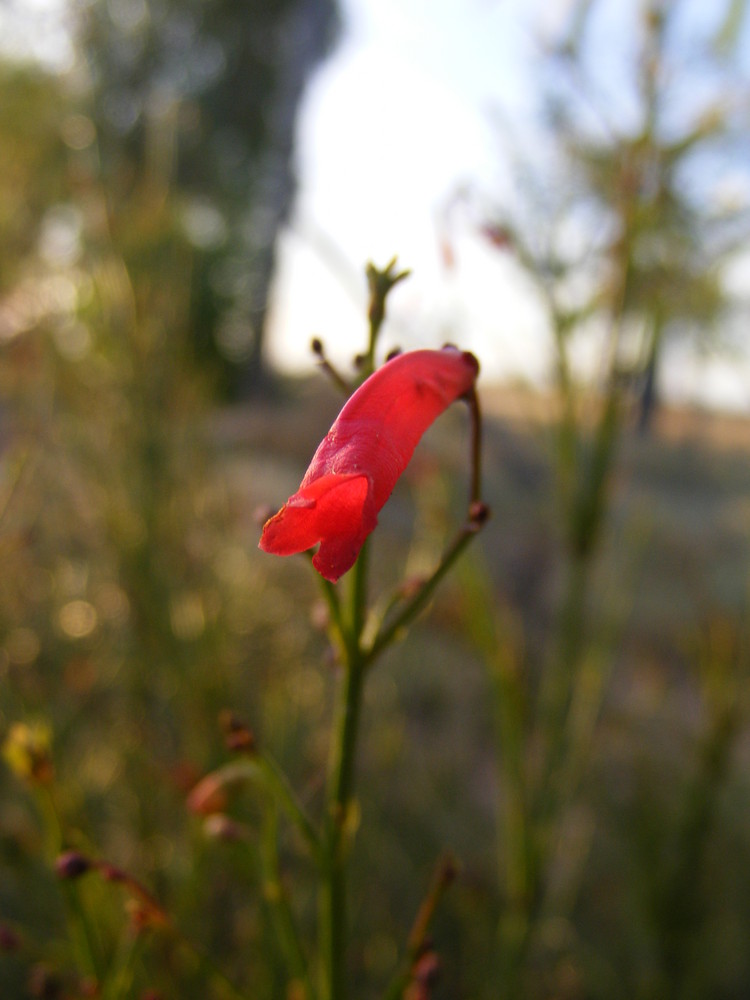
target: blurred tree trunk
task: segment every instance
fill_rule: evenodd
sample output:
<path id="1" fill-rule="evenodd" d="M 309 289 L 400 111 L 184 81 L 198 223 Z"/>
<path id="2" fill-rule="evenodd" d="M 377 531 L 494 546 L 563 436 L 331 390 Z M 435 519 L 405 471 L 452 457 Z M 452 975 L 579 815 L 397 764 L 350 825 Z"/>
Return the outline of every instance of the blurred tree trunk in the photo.
<path id="1" fill-rule="evenodd" d="M 188 295 L 191 302 L 191 339 L 198 367 L 216 370 L 221 391 L 230 395 L 251 393 L 268 381 L 264 352 L 270 288 L 275 265 L 277 238 L 290 213 L 296 189 L 293 155 L 297 115 L 308 79 L 331 45 L 337 25 L 336 0 L 149 0 L 132 5 L 93 0 L 79 9 L 78 40 L 88 66 L 90 112 L 96 128 L 102 182 L 112 218 L 126 227 L 132 199 L 155 181 L 175 221 L 173 240 L 181 232 L 194 257 L 188 285 L 172 289 L 172 295 Z M 125 263 L 137 262 L 138 248 L 135 240 L 125 255 Z M 157 258 L 147 280 L 159 275 Z M 166 240 L 162 252 L 171 252 Z"/>

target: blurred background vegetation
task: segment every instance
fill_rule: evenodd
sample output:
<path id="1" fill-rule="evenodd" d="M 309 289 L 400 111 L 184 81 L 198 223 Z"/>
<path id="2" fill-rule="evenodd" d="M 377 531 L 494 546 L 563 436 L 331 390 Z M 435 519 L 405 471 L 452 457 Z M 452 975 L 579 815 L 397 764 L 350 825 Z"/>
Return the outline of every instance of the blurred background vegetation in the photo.
<path id="1" fill-rule="evenodd" d="M 218 717 L 227 708 L 248 722 L 313 808 L 319 801 L 334 676 L 309 566 L 257 553 L 256 508 L 286 499 L 341 403 L 333 386 L 276 378 L 264 363 L 265 318 L 278 234 L 294 203 L 294 122 L 305 82 L 336 41 L 338 14 L 332 1 L 90 2 L 70 9 L 77 62 L 65 75 L 7 56 L 0 67 L 0 725 L 0 996 L 50 996 L 115 998 L 236 996 L 215 965 L 249 998 L 291 996 L 266 917 L 259 847 L 264 804 L 244 789 L 216 808 L 235 830 L 191 815 L 185 799 L 199 778 L 229 757 Z M 352 984 L 358 998 L 381 995 L 441 853 L 452 851 L 461 868 L 433 926 L 442 969 L 432 997 L 744 998 L 750 990 L 750 818 L 747 613 L 750 432 L 746 419 L 658 405 L 664 343 L 680 337 L 714 351 L 743 331 L 747 313 L 728 290 L 727 269 L 747 247 L 748 209 L 706 197 L 706 177 L 732 173 L 748 145 L 748 98 L 737 56 L 747 30 L 747 4 L 730 0 L 677 81 L 665 51 L 679 3 L 643 3 L 632 65 L 635 99 L 625 124 L 590 79 L 589 26 L 608 0 L 573 3 L 563 38 L 540 54 L 540 84 L 547 96 L 540 158 L 511 149 L 519 184 L 512 205 L 470 185 L 460 196 L 477 231 L 528 278 L 549 316 L 551 388 L 483 387 L 487 421 L 485 493 L 494 519 L 427 615 L 371 676 L 360 765 L 361 827 L 354 853 Z M 459 515 L 466 444 L 461 414 L 450 413 L 431 433 L 380 520 L 372 570 L 382 585 L 432 566 Z M 128 883 L 88 874 L 71 893 L 54 870 L 64 848 L 112 863 L 151 892 L 177 930 L 160 927 Z M 313 919 L 310 878 L 291 832 L 281 827 L 282 865 L 303 925 Z M 674 87 L 688 94 L 699 65 L 715 84 L 709 100 L 675 102 Z M 582 380 L 576 358 L 593 343 L 596 361 Z"/>

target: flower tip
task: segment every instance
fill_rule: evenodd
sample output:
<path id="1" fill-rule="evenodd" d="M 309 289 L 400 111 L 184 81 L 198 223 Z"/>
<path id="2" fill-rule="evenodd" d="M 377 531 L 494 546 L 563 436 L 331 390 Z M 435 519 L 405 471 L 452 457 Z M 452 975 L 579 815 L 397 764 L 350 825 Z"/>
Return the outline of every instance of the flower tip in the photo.
<path id="1" fill-rule="evenodd" d="M 469 351 L 462 352 L 462 357 L 466 364 L 474 369 L 475 377 L 479 374 L 480 368 L 479 361 L 473 353 Z"/>
<path id="2" fill-rule="evenodd" d="M 442 350 L 459 354 L 466 365 L 474 370 L 474 378 L 476 378 L 480 370 L 480 365 L 478 360 L 472 352 L 462 350 L 451 342 L 447 342 L 442 345 Z"/>

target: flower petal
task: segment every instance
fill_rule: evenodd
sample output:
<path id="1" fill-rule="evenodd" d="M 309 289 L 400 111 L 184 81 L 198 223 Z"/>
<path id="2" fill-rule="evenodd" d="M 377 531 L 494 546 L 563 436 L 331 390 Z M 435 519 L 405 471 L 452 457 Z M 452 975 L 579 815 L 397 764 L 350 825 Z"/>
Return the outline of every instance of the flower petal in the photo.
<path id="1" fill-rule="evenodd" d="M 374 528 L 377 520 L 370 494 L 370 484 L 366 476 L 359 474 L 342 474 L 330 473 L 303 487 L 291 497 L 276 515 L 266 522 L 259 545 L 264 551 L 279 555 L 288 555 L 305 551 L 321 541 L 321 547 L 314 560 L 314 565 L 322 575 L 333 582 L 353 565 L 363 541 Z"/>
<path id="2" fill-rule="evenodd" d="M 302 487 L 330 471 L 351 472 L 364 471 L 371 479 L 376 510 L 381 510 L 410 460 L 416 446 L 426 430 L 449 405 L 472 388 L 478 373 L 478 363 L 472 354 L 450 347 L 439 350 L 420 350 L 397 355 L 375 372 L 349 399 L 318 449 L 302 482 Z"/>

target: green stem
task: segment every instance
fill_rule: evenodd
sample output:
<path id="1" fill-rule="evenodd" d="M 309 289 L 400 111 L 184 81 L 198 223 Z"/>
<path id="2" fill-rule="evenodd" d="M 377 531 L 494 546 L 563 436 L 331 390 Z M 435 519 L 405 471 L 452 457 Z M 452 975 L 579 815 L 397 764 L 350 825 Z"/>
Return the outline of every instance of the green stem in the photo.
<path id="1" fill-rule="evenodd" d="M 412 978 L 414 967 L 425 947 L 428 937 L 430 926 L 438 906 L 445 892 L 452 882 L 456 873 L 455 863 L 448 855 L 439 861 L 431 887 L 421 905 L 409 935 L 407 950 L 404 960 L 385 991 L 384 1000 L 401 1000 Z"/>
<path id="2" fill-rule="evenodd" d="M 290 976 L 299 986 L 306 1000 L 311 1000 L 315 996 L 309 974 L 307 960 L 297 926 L 281 876 L 278 852 L 278 817 L 273 804 L 268 811 L 261 844 L 261 859 L 264 881 L 264 895 L 274 923 L 277 938 L 281 944 L 287 962 Z"/>
<path id="3" fill-rule="evenodd" d="M 270 791 L 273 793 L 278 803 L 301 834 L 306 842 L 314 858 L 319 861 L 322 849 L 318 833 L 312 821 L 297 797 L 286 776 L 274 758 L 267 753 L 261 753 L 258 759 Z"/>
<path id="4" fill-rule="evenodd" d="M 344 620 L 338 591 L 334 584 L 322 577 L 321 578 L 324 596 L 328 607 L 335 641 L 338 645 L 342 658 L 346 659 L 347 629 Z"/>
<path id="5" fill-rule="evenodd" d="M 432 575 L 426 579 L 388 624 L 381 625 L 365 653 L 367 664 L 371 662 L 396 638 L 397 634 L 414 620 L 426 606 L 438 585 L 471 540 L 484 524 L 489 512 L 481 500 L 481 459 L 482 425 L 480 408 L 477 393 L 472 389 L 465 397 L 470 412 L 471 430 L 469 507 L 468 518 Z"/>
<path id="6" fill-rule="evenodd" d="M 347 936 L 347 870 L 348 850 L 353 832 L 352 828 L 356 749 L 367 661 L 362 652 L 361 637 L 365 620 L 367 593 L 367 547 L 366 543 L 355 565 L 351 585 L 351 611 L 349 627 L 343 630 L 343 644 L 345 677 L 340 694 L 329 775 L 327 830 L 327 865 L 323 904 L 324 949 L 327 959 L 328 996 L 333 1000 L 344 1000 L 347 994 L 346 971 Z"/>
<path id="7" fill-rule="evenodd" d="M 481 461 L 482 439 L 482 423 L 478 397 L 476 391 L 473 387 L 465 398 L 469 408 L 471 428 L 470 463 L 470 490 L 469 503 L 473 504 L 481 502 Z"/>
<path id="8" fill-rule="evenodd" d="M 382 271 L 371 263 L 367 265 L 366 273 L 369 290 L 368 319 L 369 332 L 367 353 L 363 356 L 360 370 L 363 379 L 369 376 L 375 370 L 375 355 L 377 343 L 385 316 L 385 310 L 386 300 L 393 287 L 411 273 L 407 270 L 399 272 L 395 271 L 397 261 L 395 256 Z"/>
<path id="9" fill-rule="evenodd" d="M 232 761 L 211 772 L 209 779 L 215 782 L 217 787 L 224 788 L 245 783 L 261 784 L 270 792 L 305 841 L 314 859 L 320 862 L 323 848 L 315 825 L 297 796 L 280 766 L 269 753 L 259 751 L 248 757 Z"/>
<path id="10" fill-rule="evenodd" d="M 352 802 L 356 740 L 359 723 L 364 677 L 363 663 L 358 663 L 349 669 L 345 686 L 337 740 L 340 748 L 329 822 L 328 913 L 329 911 L 330 1000 L 344 1000 L 346 993 L 347 909 L 347 891 L 346 880 L 349 843 L 352 835 Z"/>
<path id="11" fill-rule="evenodd" d="M 364 652 L 365 663 L 370 664 L 397 637 L 398 633 L 407 627 L 424 609 L 441 581 L 480 528 L 482 523 L 470 521 L 460 531 L 431 576 L 427 579 L 389 623 L 381 627 L 371 644 Z"/>
<path id="12" fill-rule="evenodd" d="M 126 927 L 120 936 L 105 983 L 101 987 L 100 1000 L 116 1000 L 127 995 L 133 984 L 135 964 L 142 950 L 144 938 L 142 934 L 133 933 L 131 927 Z"/>
<path id="13" fill-rule="evenodd" d="M 200 975 L 206 978 L 212 985 L 210 996 L 226 998 L 226 1000 L 248 1000 L 248 995 L 237 987 L 217 964 L 210 952 L 186 937 L 171 924 L 167 930 L 175 944 L 185 955 L 190 957 Z"/>
<path id="14" fill-rule="evenodd" d="M 81 972 L 90 977 L 97 983 L 101 983 L 104 977 L 104 966 L 101 959 L 93 927 L 82 902 L 80 888 L 75 882 L 63 879 L 61 883 L 61 891 L 67 913 L 67 922 L 76 963 Z M 52 789 L 41 784 L 37 798 L 43 821 L 48 848 L 52 860 L 60 854 L 64 846 L 64 835 L 63 826 Z"/>

